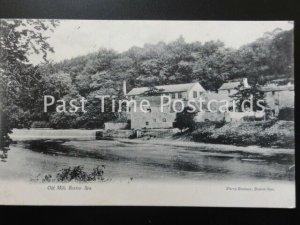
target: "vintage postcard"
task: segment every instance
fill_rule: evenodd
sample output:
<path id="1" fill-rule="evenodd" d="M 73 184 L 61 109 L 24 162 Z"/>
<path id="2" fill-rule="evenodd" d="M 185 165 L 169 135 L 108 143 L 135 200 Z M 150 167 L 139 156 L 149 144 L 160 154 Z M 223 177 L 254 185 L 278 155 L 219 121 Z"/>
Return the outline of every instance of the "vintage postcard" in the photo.
<path id="1" fill-rule="evenodd" d="M 295 201 L 294 58 L 294 21 L 164 21 L 13 19 L 0 19 L 0 148 L 0 205 L 100 205 L 246 207 L 295 208 Z"/>

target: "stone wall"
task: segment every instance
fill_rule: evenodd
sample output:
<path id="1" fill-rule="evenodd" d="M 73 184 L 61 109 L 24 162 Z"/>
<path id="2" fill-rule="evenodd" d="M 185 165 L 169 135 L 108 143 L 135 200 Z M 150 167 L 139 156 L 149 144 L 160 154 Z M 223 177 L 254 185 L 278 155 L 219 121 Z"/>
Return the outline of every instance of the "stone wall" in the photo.
<path id="1" fill-rule="evenodd" d="M 106 138 L 128 138 L 135 133 L 134 132 L 133 130 L 113 130 L 107 129 L 109 130 L 104 130 L 103 132 L 103 136 L 101 137 Z"/>
<path id="2" fill-rule="evenodd" d="M 127 125 L 127 123 L 118 123 L 109 122 L 105 123 L 105 130 L 109 129 L 114 130 L 116 130 L 125 129 Z"/>
<path id="3" fill-rule="evenodd" d="M 229 114 L 227 113 L 215 112 L 217 113 L 205 111 L 203 112 L 198 112 L 195 117 L 194 120 L 197 122 L 214 121 L 223 121 L 225 119 L 226 122 L 230 122 L 231 120 Z"/>
<path id="4" fill-rule="evenodd" d="M 227 112 L 230 122 L 239 121 L 243 119 L 244 117 L 249 116 L 255 116 L 255 112 Z"/>
<path id="5" fill-rule="evenodd" d="M 217 113 L 205 111 L 206 112 L 200 112 L 195 116 L 195 120 L 196 122 L 215 121 L 221 121 L 225 120 L 227 122 L 232 122 L 244 120 L 242 119 L 247 116 L 251 116 L 260 117 L 260 118 L 264 116 L 264 114 L 262 111 L 261 113 L 257 112 L 258 113 L 252 112 L 224 112 L 226 113 L 217 112 Z"/>

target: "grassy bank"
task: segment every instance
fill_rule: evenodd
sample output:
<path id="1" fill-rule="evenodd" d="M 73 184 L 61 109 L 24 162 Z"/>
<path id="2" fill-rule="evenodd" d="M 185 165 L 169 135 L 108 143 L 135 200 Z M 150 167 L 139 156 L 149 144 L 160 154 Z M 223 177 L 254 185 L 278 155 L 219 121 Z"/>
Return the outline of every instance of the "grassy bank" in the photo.
<path id="1" fill-rule="evenodd" d="M 262 121 L 240 122 L 231 123 L 209 122 L 205 122 L 197 124 L 197 129 L 192 132 L 187 133 L 182 135 L 190 137 L 192 141 L 208 143 L 223 144 L 228 144 L 241 146 L 256 145 L 264 147 L 294 148 L 295 144 L 294 133 L 294 121 L 289 121 L 274 120 L 270 121 Z"/>

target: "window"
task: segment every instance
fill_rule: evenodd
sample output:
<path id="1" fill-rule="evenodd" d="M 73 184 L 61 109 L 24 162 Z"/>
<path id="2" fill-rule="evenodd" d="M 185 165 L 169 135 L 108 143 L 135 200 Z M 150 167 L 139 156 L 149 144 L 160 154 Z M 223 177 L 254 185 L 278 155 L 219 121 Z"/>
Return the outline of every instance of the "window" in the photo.
<path id="1" fill-rule="evenodd" d="M 193 91 L 193 98 L 197 98 L 197 92 L 195 91 Z"/>
<path id="2" fill-rule="evenodd" d="M 203 95 L 202 94 L 202 92 L 199 92 L 199 96 Z"/>
<path id="3" fill-rule="evenodd" d="M 155 119 L 154 117 L 153 122 L 157 122 L 156 117 Z"/>
<path id="4" fill-rule="evenodd" d="M 163 98 L 163 102 L 166 103 L 169 101 L 169 98 Z"/>
<path id="5" fill-rule="evenodd" d="M 167 121 L 166 118 L 163 118 L 162 121 L 165 122 Z"/>
<path id="6" fill-rule="evenodd" d="M 182 98 L 182 93 L 178 93 L 178 98 L 182 99 L 180 98 Z"/>
<path id="7" fill-rule="evenodd" d="M 230 94 L 230 90 L 228 90 L 228 94 Z"/>
<path id="8" fill-rule="evenodd" d="M 272 95 L 275 95 L 275 91 L 272 91 Z"/>
<path id="9" fill-rule="evenodd" d="M 146 125 L 150 125 L 149 124 L 148 120 L 147 122 L 145 122 Z"/>
<path id="10" fill-rule="evenodd" d="M 171 96 L 171 98 L 175 99 L 175 93 L 172 93 Z"/>

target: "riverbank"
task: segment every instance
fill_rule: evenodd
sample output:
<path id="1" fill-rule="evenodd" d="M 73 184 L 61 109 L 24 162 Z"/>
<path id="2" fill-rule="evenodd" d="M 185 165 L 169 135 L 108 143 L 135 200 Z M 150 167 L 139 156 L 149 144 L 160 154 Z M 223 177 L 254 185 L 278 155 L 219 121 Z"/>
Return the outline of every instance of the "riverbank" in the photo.
<path id="1" fill-rule="evenodd" d="M 149 141 L 155 144 L 163 144 L 187 147 L 186 146 L 204 147 L 205 146 L 223 149 L 221 150 L 228 149 L 228 151 L 237 150 L 248 151 L 254 149 L 254 151 L 271 151 L 275 152 L 280 151 L 287 152 L 284 150 L 292 150 L 288 152 L 294 153 L 294 146 L 295 142 L 294 131 L 294 122 L 290 121 L 273 120 L 271 121 L 250 121 L 252 122 L 240 121 L 231 123 L 213 122 L 207 122 L 197 123 L 197 127 L 192 131 L 186 130 L 188 131 L 181 132 L 170 129 L 162 129 L 158 130 L 154 129 L 150 130 L 142 130 L 141 134 L 141 138 L 133 139 L 138 143 L 145 141 Z"/>
<path id="2" fill-rule="evenodd" d="M 40 129 L 14 129 L 10 136 L 13 141 L 38 140 L 90 140 L 113 139 L 118 139 L 129 142 L 141 142 L 150 141 L 154 143 L 182 146 L 193 146 L 199 144 L 199 146 L 222 146 L 222 149 L 260 149 L 264 151 L 267 149 L 273 149 L 273 151 L 280 149 L 287 149 L 294 150 L 295 144 L 295 138 L 294 121 L 271 120 L 273 121 L 252 121 L 250 122 L 242 121 L 230 123 L 214 122 L 206 122 L 198 123 L 196 129 L 189 131 L 181 132 L 177 129 L 142 129 L 139 138 L 134 138 L 135 130 L 88 130 L 72 129 L 68 130 Z"/>
<path id="3" fill-rule="evenodd" d="M 293 155 L 294 153 L 294 149 L 281 148 L 261 147 L 256 145 L 248 146 L 239 146 L 224 144 L 218 144 L 204 143 L 189 141 L 177 140 L 169 138 L 170 139 L 161 139 L 157 138 L 149 139 L 126 139 L 118 138 L 114 140 L 117 140 L 122 143 L 142 144 L 145 143 L 156 145 L 169 146 L 193 148 L 201 148 L 201 151 L 212 151 L 210 150 L 221 152 L 229 152 L 227 153 L 236 152 L 241 152 L 257 154 L 265 155 L 282 154 L 286 154 Z"/>
<path id="4" fill-rule="evenodd" d="M 257 145 L 263 147 L 284 148 L 295 149 L 295 130 L 293 121 L 273 120 L 267 121 L 239 121 L 230 123 L 214 122 L 206 122 L 198 124 L 197 129 L 186 135 L 190 136 L 191 140 L 198 142 L 210 143 L 217 144 L 228 144 L 240 146 L 246 146 Z"/>
<path id="5" fill-rule="evenodd" d="M 273 120 L 268 121 L 239 121 L 230 123 L 220 122 L 212 122 L 212 121 L 197 123 L 196 128 L 192 131 L 187 130 L 183 132 L 175 132 L 172 129 L 163 131 L 164 130 L 142 130 L 142 138 L 145 140 L 154 139 L 163 140 L 171 140 L 170 145 L 175 141 L 191 142 L 204 143 L 216 145 L 222 145 L 250 147 L 257 146 L 264 148 L 269 148 L 276 149 L 280 148 L 285 149 L 295 149 L 295 130 L 293 121 Z"/>

